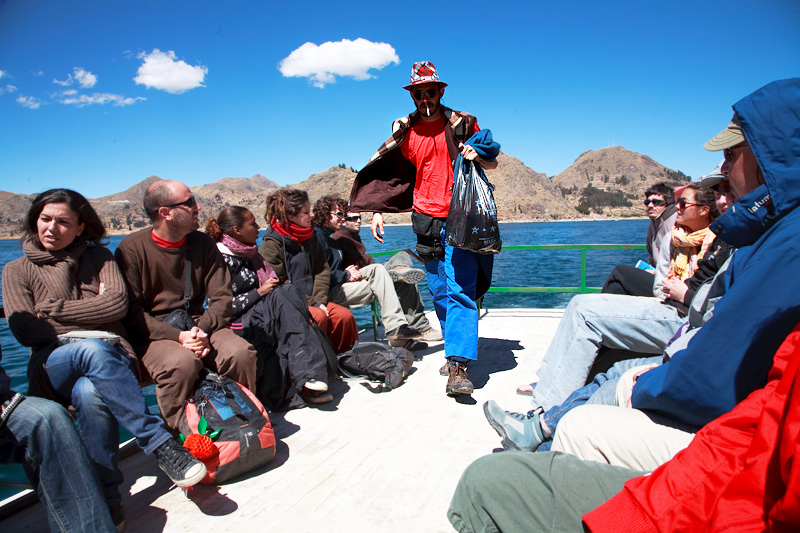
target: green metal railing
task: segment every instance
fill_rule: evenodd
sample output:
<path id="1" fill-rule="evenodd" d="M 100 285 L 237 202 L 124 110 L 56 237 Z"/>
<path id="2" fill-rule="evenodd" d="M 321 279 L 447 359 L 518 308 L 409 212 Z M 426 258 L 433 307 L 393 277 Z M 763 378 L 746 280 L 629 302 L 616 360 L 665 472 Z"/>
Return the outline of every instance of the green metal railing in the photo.
<path id="1" fill-rule="evenodd" d="M 592 250 L 642 250 L 647 248 L 642 244 L 555 244 L 553 245 L 535 245 L 503 246 L 503 251 L 554 250 L 580 250 L 581 255 L 580 278 L 580 286 L 576 287 L 502 287 L 492 286 L 487 292 L 502 293 L 597 293 L 601 292 L 601 287 L 587 287 L 587 251 Z"/>
<path id="2" fill-rule="evenodd" d="M 551 245 L 504 245 L 501 252 L 540 250 L 580 250 L 581 255 L 580 280 L 580 287 L 540 287 L 536 286 L 526 287 L 504 287 L 492 286 L 487 292 L 498 293 L 596 293 L 601 291 L 601 287 L 587 287 L 587 251 L 592 250 L 645 250 L 646 246 L 642 244 L 553 244 Z M 398 252 L 398 250 L 371 253 L 372 256 L 381 256 L 392 255 Z"/>

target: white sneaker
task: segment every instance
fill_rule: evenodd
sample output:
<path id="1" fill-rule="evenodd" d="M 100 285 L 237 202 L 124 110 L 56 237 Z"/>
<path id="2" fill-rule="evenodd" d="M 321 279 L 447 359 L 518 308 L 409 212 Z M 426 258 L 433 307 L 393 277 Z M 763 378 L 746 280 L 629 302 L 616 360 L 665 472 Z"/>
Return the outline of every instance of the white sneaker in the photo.
<path id="1" fill-rule="evenodd" d="M 311 391 L 320 392 L 324 392 L 328 390 L 328 387 L 326 383 L 315 379 L 310 379 L 305 382 L 304 387 Z"/>

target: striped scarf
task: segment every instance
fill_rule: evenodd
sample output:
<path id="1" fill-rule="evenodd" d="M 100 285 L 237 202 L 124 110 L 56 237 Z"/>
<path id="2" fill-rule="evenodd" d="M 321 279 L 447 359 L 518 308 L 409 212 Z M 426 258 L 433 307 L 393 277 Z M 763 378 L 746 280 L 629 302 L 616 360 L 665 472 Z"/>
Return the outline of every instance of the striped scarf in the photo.
<path id="1" fill-rule="evenodd" d="M 672 232 L 671 243 L 675 249 L 671 260 L 667 278 L 676 278 L 683 281 L 691 277 L 694 273 L 697 267 L 697 263 L 706 253 L 715 236 L 713 232 L 707 227 L 691 233 L 687 233 L 687 227 L 676 225 Z"/>

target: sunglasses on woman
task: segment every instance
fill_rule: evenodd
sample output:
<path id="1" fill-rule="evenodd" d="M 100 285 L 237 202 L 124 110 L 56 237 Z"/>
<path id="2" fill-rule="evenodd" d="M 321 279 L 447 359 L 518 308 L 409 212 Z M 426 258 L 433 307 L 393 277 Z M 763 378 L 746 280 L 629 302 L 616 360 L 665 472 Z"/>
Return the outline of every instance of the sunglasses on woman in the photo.
<path id="1" fill-rule="evenodd" d="M 664 206 L 668 203 L 664 200 L 655 198 L 644 199 L 644 205 L 647 206 L 652 203 L 655 207 Z"/>
<path id="2" fill-rule="evenodd" d="M 681 197 L 676 200 L 676 202 L 677 206 L 681 209 L 685 209 L 687 207 L 695 206 L 699 206 L 700 204 L 688 202 L 685 198 Z"/>
<path id="3" fill-rule="evenodd" d="M 727 181 L 722 181 L 712 188 L 719 194 L 723 196 L 728 196 L 731 191 L 730 183 Z"/>

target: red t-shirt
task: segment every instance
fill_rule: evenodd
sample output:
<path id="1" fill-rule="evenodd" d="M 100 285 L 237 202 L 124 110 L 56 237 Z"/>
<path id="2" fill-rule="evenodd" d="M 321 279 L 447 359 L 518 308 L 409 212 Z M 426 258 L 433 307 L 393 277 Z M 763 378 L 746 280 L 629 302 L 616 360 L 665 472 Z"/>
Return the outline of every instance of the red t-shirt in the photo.
<path id="1" fill-rule="evenodd" d="M 435 217 L 446 217 L 448 213 L 452 195 L 453 177 L 453 170 L 447 146 L 445 131 L 446 117 L 433 122 L 417 121 L 405 135 L 401 148 L 403 156 L 416 166 L 416 177 L 413 200 L 413 210 L 422 213 Z M 472 134 L 480 130 L 476 121 Z"/>

